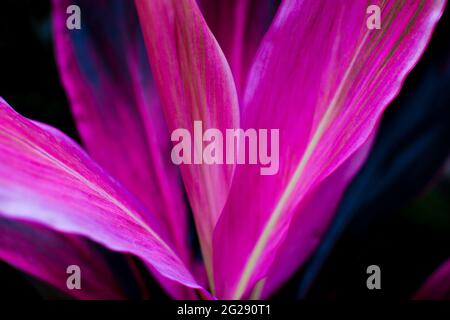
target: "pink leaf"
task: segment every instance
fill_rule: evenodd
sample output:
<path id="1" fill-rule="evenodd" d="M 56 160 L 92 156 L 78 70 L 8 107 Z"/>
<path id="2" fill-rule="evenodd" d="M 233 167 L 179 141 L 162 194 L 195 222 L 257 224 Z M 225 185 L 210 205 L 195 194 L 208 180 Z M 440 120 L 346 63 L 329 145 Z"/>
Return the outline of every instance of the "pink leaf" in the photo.
<path id="1" fill-rule="evenodd" d="M 275 1 L 269 0 L 201 0 L 199 5 L 210 29 L 216 38 L 228 61 L 232 70 L 238 93 L 241 94 L 244 87 L 248 72 L 261 41 L 271 22 L 276 10 Z"/>
<path id="2" fill-rule="evenodd" d="M 141 258 L 163 276 L 191 288 L 201 289 L 183 262 L 168 242 L 168 236 L 164 233 L 157 218 L 153 215 L 122 186 L 102 169 L 70 139 L 55 129 L 25 119 L 9 107 L 4 100 L 0 99 L 0 214 L 5 218 L 14 220 L 18 219 L 41 224 L 50 229 L 84 236 L 113 250 L 134 254 Z"/>
<path id="3" fill-rule="evenodd" d="M 422 286 L 417 292 L 412 299 L 419 300 L 450 300 L 450 259 L 447 259 L 425 282 Z"/>
<path id="4" fill-rule="evenodd" d="M 315 208 L 316 212 L 304 212 L 314 191 L 329 192 L 328 188 L 320 189 L 322 184 L 368 142 L 383 111 L 400 89 L 403 81 L 420 57 L 443 10 L 444 0 L 373 1 L 381 8 L 381 29 L 368 29 L 366 22 L 368 2 L 364 0 L 349 1 L 301 0 L 283 2 L 271 27 L 263 40 L 253 65 L 245 92 L 241 123 L 244 128 L 274 128 L 280 130 L 280 154 L 278 175 L 262 176 L 257 166 L 240 166 L 236 170 L 229 198 L 216 228 L 214 239 L 214 253 L 215 277 L 219 297 L 232 298 L 246 297 L 253 291 L 260 291 L 268 272 L 284 275 L 271 284 L 272 289 L 303 263 L 315 247 L 327 223 L 335 201 L 320 204 L 326 208 Z M 299 243 L 290 241 L 299 237 L 287 236 L 288 232 L 296 232 L 293 221 L 303 221 L 305 229 L 311 227 L 313 238 Z M 284 255 L 276 252 L 294 246 L 302 247 L 302 254 L 277 264 L 280 270 L 271 269 L 274 259 Z M 349 179 L 330 186 L 337 195 L 341 194 Z M 317 193 L 313 198 L 321 199 Z M 304 214 L 311 218 L 301 218 Z"/>
<path id="5" fill-rule="evenodd" d="M 70 0 L 54 0 L 53 15 L 56 55 L 60 72 L 81 137 L 90 155 L 111 174 L 128 188 L 157 217 L 179 255 L 188 263 L 190 256 L 187 231 L 187 210 L 184 200 L 183 187 L 179 170 L 170 160 L 170 135 L 165 122 L 149 65 L 134 3 L 126 0 L 80 0 L 75 3 L 80 6 L 82 15 L 82 30 L 69 30 L 66 26 L 67 13 L 66 8 L 74 2 Z"/>
<path id="6" fill-rule="evenodd" d="M 207 26 L 194 0 L 136 0 L 136 2 L 150 61 L 162 102 L 166 119 L 170 130 L 182 128 L 189 130 L 192 136 L 194 120 L 202 121 L 203 129 L 215 128 L 224 132 L 226 128 L 236 128 L 239 124 L 237 95 L 232 75 L 226 60 L 216 41 Z M 212 261 L 211 246 L 213 231 L 228 194 L 234 167 L 233 165 L 181 164 L 182 176 L 193 211 L 205 262 L 211 280 Z M 202 154 L 197 149 L 193 151 L 201 158 Z"/>
<path id="7" fill-rule="evenodd" d="M 121 290 L 120 286 L 109 269 L 102 256 L 93 250 L 83 238 L 72 235 L 65 235 L 36 224 L 0 218 L 0 257 L 9 264 L 49 283 L 69 295 L 79 299 L 125 299 L 124 294 Z M 69 290 L 67 284 L 67 278 L 71 275 L 67 273 L 67 268 L 72 265 L 80 267 L 81 290 L 75 289 Z"/>

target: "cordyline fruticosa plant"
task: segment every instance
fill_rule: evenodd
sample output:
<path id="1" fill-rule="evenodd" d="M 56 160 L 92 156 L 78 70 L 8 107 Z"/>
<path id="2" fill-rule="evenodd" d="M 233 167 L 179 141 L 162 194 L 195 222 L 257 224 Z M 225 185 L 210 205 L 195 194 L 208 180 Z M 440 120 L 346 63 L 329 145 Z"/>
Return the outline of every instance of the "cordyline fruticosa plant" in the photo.
<path id="1" fill-rule="evenodd" d="M 346 187 L 364 162 L 369 151 L 382 113 L 400 90 L 403 82 L 422 54 L 444 9 L 445 0 L 344 0 L 285 0 L 278 4 L 263 0 L 220 1 L 194 0 L 79 1 L 55 0 L 53 4 L 53 26 L 55 51 L 62 82 L 67 92 L 84 148 L 56 129 L 20 116 L 4 100 L 0 100 L 0 256 L 8 263 L 47 282 L 77 298 L 123 298 L 124 294 L 106 261 L 86 242 L 87 238 L 110 249 L 139 257 L 160 285 L 174 298 L 233 299 L 268 298 L 304 264 L 319 244 Z M 174 165 L 170 158 L 170 133 L 177 128 L 190 128 L 197 119 L 207 128 L 280 129 L 279 170 L 275 175 L 262 175 L 255 165 Z M 82 269 L 83 290 L 68 290 L 66 286 L 66 266 L 76 264 Z M 68 30 L 66 8 L 73 4 L 81 6 L 82 30 Z M 366 24 L 368 6 L 374 4 L 381 8 L 382 29 L 369 29 Z M 195 258 L 189 240 L 192 236 L 188 221 L 191 211 L 193 215 L 201 250 L 201 262 Z M 417 295 L 425 297 L 450 269 L 448 263 L 433 276 Z"/>

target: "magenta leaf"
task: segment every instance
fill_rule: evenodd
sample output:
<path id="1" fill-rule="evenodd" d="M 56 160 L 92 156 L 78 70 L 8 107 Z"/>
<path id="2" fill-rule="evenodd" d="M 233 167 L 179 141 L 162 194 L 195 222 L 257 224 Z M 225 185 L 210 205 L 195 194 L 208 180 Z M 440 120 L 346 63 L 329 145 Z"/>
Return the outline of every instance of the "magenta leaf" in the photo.
<path id="1" fill-rule="evenodd" d="M 442 264 L 425 282 L 422 286 L 416 293 L 412 299 L 419 300 L 450 300 L 450 259 L 448 259 L 442 263 Z"/>
<path id="2" fill-rule="evenodd" d="M 119 285 L 102 256 L 93 250 L 83 238 L 72 235 L 67 235 L 57 232 L 36 224 L 0 218 L 0 257 L 13 266 L 51 284 L 72 297 L 79 299 L 125 299 L 125 295 Z M 79 266 L 81 273 L 81 289 L 68 289 L 67 280 L 69 276 L 67 272 L 68 266 Z"/>
<path id="3" fill-rule="evenodd" d="M 40 224 L 50 229 L 84 236 L 113 250 L 134 254 L 142 259 L 164 277 L 191 288 L 201 289 L 183 262 L 168 241 L 168 235 L 163 232 L 157 217 L 153 215 L 121 185 L 99 166 L 74 142 L 55 129 L 26 119 L 15 112 L 4 100 L 0 99 L 0 214 L 6 219 L 27 221 Z"/>
<path id="4" fill-rule="evenodd" d="M 381 9 L 382 29 L 367 29 L 367 1 L 284 1 L 256 56 L 245 91 L 240 124 L 245 128 L 274 128 L 280 130 L 280 165 L 278 175 L 262 176 L 257 167 L 247 166 L 237 167 L 227 203 L 216 228 L 214 239 L 215 280 L 219 297 L 228 298 L 258 297 L 270 293 L 300 266 L 316 247 L 329 222 L 337 201 L 352 177 L 345 173 L 338 181 L 334 180 L 343 166 L 357 167 L 350 172 L 355 173 L 361 161 L 351 164 L 347 161 L 367 147 L 383 111 L 398 92 L 406 76 L 419 59 L 442 12 L 445 1 L 374 1 Z M 315 190 L 319 190 L 328 201 L 316 201 L 322 197 Z M 322 187 L 330 179 L 335 182 L 329 187 Z M 311 203 L 316 203 L 313 210 L 307 210 Z M 336 194 L 330 198 L 326 196 L 330 191 Z M 307 235 L 293 234 L 307 230 Z M 286 249 L 296 254 L 285 254 Z M 303 226 L 297 230 L 299 220 Z"/>
<path id="5" fill-rule="evenodd" d="M 236 85 L 238 93 L 241 94 L 244 87 L 248 72 L 260 43 L 272 20 L 277 8 L 276 1 L 272 0 L 199 0 L 199 5 L 210 29 L 213 33 L 225 55 L 230 65 Z"/>
<path id="6" fill-rule="evenodd" d="M 228 128 L 235 128 L 239 126 L 239 110 L 236 89 L 231 72 L 225 57 L 203 18 L 194 0 L 156 0 L 150 1 L 136 0 L 137 6 L 152 69 L 161 99 L 169 130 L 186 129 L 193 135 L 194 121 L 200 121 L 204 131 L 210 128 L 218 129 L 224 132 Z M 204 164 L 180 164 L 182 176 L 193 211 L 202 251 L 212 290 L 214 291 L 212 280 L 212 237 L 214 228 L 226 200 L 234 169 L 234 165 L 210 165 Z M 196 148 L 193 153 L 202 156 Z"/>
<path id="7" fill-rule="evenodd" d="M 190 255 L 187 231 L 187 209 L 184 201 L 183 188 L 179 169 L 170 162 L 170 135 L 166 125 L 146 54 L 144 43 L 134 3 L 126 0 L 101 0 L 97 1 L 79 0 L 53 0 L 53 26 L 57 60 L 63 84 L 67 92 L 73 114 L 83 142 L 90 155 L 104 168 L 129 189 L 159 220 L 170 241 L 174 244 L 177 254 L 189 264 Z M 82 12 L 83 29 L 79 30 L 69 30 L 66 26 L 66 8 L 72 4 L 78 5 Z"/>

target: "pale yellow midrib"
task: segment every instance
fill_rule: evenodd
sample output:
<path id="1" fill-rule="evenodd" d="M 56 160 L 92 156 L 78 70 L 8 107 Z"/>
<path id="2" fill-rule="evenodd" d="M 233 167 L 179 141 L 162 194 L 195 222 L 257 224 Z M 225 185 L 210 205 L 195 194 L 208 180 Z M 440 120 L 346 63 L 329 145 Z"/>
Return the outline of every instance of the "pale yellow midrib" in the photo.
<path id="1" fill-rule="evenodd" d="M 322 118 L 301 159 L 294 173 L 270 217 L 262 232 L 246 263 L 234 293 L 232 299 L 236 300 L 241 298 L 244 293 L 253 271 L 257 263 L 258 259 L 270 236 L 288 200 L 295 188 L 314 150 L 326 129 L 337 105 L 338 99 L 341 93 L 359 54 L 362 48 L 367 40 L 369 33 L 366 32 L 352 59 L 340 84 L 334 95 L 329 107 Z"/>
<path id="2" fill-rule="evenodd" d="M 39 156 L 45 157 L 52 163 L 74 178 L 79 180 L 83 185 L 85 185 L 93 191 L 104 198 L 109 201 L 121 210 L 146 231 L 171 254 L 175 258 L 178 260 L 178 256 L 174 253 L 170 246 L 141 219 L 137 216 L 124 205 L 120 201 L 110 194 L 104 190 L 88 180 L 80 174 L 66 165 L 56 158 L 51 155 L 47 152 L 41 148 L 34 144 L 29 142 L 28 143 L 17 137 L 13 135 L 9 137 L 15 140 L 15 141 Z"/>

